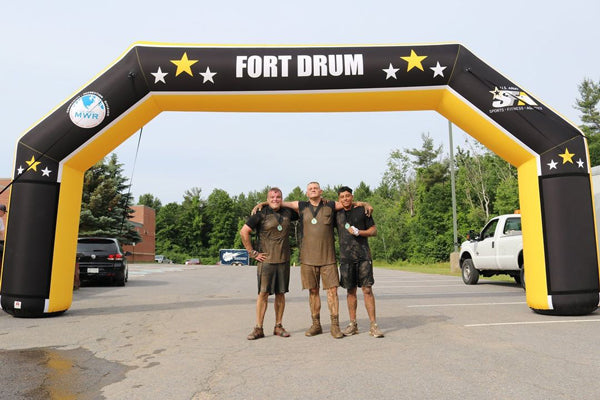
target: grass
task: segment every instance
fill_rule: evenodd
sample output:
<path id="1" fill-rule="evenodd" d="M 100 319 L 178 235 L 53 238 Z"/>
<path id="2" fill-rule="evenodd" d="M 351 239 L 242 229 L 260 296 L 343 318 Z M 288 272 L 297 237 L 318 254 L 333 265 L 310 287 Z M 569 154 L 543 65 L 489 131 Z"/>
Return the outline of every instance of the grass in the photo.
<path id="1" fill-rule="evenodd" d="M 438 263 L 422 264 L 410 263 L 401 261 L 390 263 L 384 261 L 374 260 L 372 264 L 376 267 L 413 272 L 433 274 L 443 275 L 460 276 L 460 272 L 450 272 L 450 262 L 444 262 Z"/>
<path id="2" fill-rule="evenodd" d="M 412 272 L 431 274 L 454 276 L 460 277 L 462 272 L 450 272 L 450 262 L 430 263 L 425 264 L 411 263 L 403 261 L 399 261 L 391 263 L 379 260 L 374 260 L 373 263 L 374 267 Z M 507 275 L 497 275 L 487 278 L 482 276 L 481 279 L 489 279 L 497 281 L 514 282 L 513 278 Z"/>

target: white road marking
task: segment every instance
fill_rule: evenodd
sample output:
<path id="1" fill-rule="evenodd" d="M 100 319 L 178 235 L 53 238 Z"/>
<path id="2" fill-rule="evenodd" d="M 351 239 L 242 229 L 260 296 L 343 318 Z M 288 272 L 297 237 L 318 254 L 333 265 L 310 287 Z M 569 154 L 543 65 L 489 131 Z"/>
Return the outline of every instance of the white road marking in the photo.
<path id="1" fill-rule="evenodd" d="M 562 320 L 540 321 L 533 321 L 511 322 L 498 323 L 476 324 L 471 324 L 463 325 L 466 327 L 482 327 L 495 326 L 518 325 L 524 325 L 547 324 L 570 323 L 593 322 L 600 322 L 600 319 L 588 319 L 586 320 Z"/>
<path id="2" fill-rule="evenodd" d="M 438 287 L 463 287 L 466 285 L 458 284 L 444 284 L 440 285 L 436 284 L 431 284 L 433 285 L 396 285 L 392 286 L 378 285 L 374 285 L 373 288 L 388 288 L 386 289 L 393 288 L 417 288 Z"/>
<path id="3" fill-rule="evenodd" d="M 420 280 L 415 279 L 413 280 L 409 279 L 395 280 L 382 278 L 378 278 L 378 281 L 382 281 L 386 283 L 408 283 L 437 282 L 462 282 L 458 279 L 418 279 Z M 465 286 L 464 284 L 461 285 Z"/>
<path id="4" fill-rule="evenodd" d="M 403 292 L 383 292 L 377 291 L 376 294 L 377 297 L 390 296 L 410 296 L 414 297 L 425 296 L 444 296 L 453 295 L 451 296 L 467 295 L 471 296 L 478 295 L 484 295 L 482 296 L 490 295 L 490 292 L 459 292 L 455 291 L 449 292 Z M 514 294 L 514 292 L 494 292 L 495 295 Z M 377 286 L 372 289 L 377 290 Z"/>
<path id="5" fill-rule="evenodd" d="M 406 308 L 410 308 L 433 307 L 451 307 L 458 306 L 456 307 L 469 306 L 479 306 L 502 305 L 522 305 L 527 303 L 525 302 L 497 302 L 493 303 L 463 303 L 441 304 L 434 304 L 414 305 L 410 305 Z"/>

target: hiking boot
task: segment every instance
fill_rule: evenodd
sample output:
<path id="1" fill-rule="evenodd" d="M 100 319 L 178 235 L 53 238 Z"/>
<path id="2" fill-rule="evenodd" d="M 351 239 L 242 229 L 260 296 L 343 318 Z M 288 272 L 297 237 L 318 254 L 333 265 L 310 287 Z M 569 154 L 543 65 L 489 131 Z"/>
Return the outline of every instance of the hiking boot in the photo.
<path id="1" fill-rule="evenodd" d="M 312 317 L 312 326 L 305 332 L 305 336 L 311 337 L 322 333 L 322 328 L 320 322 L 320 315 L 317 315 Z"/>
<path id="2" fill-rule="evenodd" d="M 337 339 L 345 337 L 344 336 L 344 335 L 341 331 L 339 325 L 339 320 L 338 316 L 331 316 L 331 327 L 330 332 L 332 337 Z"/>
<path id="3" fill-rule="evenodd" d="M 262 327 L 256 326 L 255 326 L 253 330 L 247 337 L 248 340 L 253 340 L 257 339 L 265 337 L 264 336 L 264 332 Z"/>
<path id="4" fill-rule="evenodd" d="M 290 334 L 283 328 L 282 324 L 276 324 L 274 328 L 273 335 L 284 337 L 290 337 Z"/>
<path id="5" fill-rule="evenodd" d="M 378 327 L 377 323 L 371 323 L 369 334 L 374 337 L 376 338 L 380 338 L 384 337 L 384 335 L 380 330 Z"/>
<path id="6" fill-rule="evenodd" d="M 350 321 L 350 322 L 343 332 L 344 336 L 349 336 L 354 335 L 359 333 L 357 323 L 356 321 Z"/>

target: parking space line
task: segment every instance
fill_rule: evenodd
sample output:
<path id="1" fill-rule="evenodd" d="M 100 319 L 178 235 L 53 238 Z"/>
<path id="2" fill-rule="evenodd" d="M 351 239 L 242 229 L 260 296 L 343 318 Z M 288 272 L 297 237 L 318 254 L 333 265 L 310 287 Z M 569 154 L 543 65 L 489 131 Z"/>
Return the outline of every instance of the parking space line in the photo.
<path id="1" fill-rule="evenodd" d="M 388 283 L 409 283 L 416 282 L 414 283 L 431 282 L 460 282 L 459 279 L 400 279 L 402 280 L 394 279 L 387 279 L 378 277 L 378 279 L 381 283 L 381 281 Z"/>
<path id="2" fill-rule="evenodd" d="M 496 326 L 519 325 L 524 325 L 547 324 L 571 323 L 594 322 L 600 322 L 600 319 L 587 319 L 585 320 L 563 320 L 541 321 L 533 321 L 511 322 L 497 323 L 475 324 L 469 324 L 463 326 L 465 327 L 483 327 Z"/>
<path id="3" fill-rule="evenodd" d="M 434 284 L 430 285 L 395 285 L 391 286 L 383 285 L 379 285 L 375 286 L 379 289 L 380 288 L 388 288 L 386 289 L 393 288 L 417 288 L 438 287 L 463 287 L 466 285 L 458 284 L 443 284 L 441 285 Z"/>
<path id="4" fill-rule="evenodd" d="M 469 296 L 471 297 L 480 295 L 483 296 L 488 296 L 491 294 L 488 292 L 460 292 L 456 291 L 446 292 L 420 292 L 416 291 L 414 292 L 408 291 L 398 292 L 394 292 L 386 291 L 388 292 L 377 291 L 376 297 L 381 297 L 393 296 L 412 297 L 435 296 L 447 297 L 448 296 L 458 297 L 463 296 Z M 513 292 L 494 292 L 494 296 L 506 295 L 510 295 L 515 293 Z"/>
<path id="5" fill-rule="evenodd" d="M 486 303 L 463 303 L 441 304 L 436 304 L 414 305 L 410 305 L 406 308 L 414 308 L 435 307 L 449 307 L 460 306 L 458 307 L 465 306 L 479 306 L 502 305 L 522 305 L 527 303 L 525 302 L 490 302 Z"/>

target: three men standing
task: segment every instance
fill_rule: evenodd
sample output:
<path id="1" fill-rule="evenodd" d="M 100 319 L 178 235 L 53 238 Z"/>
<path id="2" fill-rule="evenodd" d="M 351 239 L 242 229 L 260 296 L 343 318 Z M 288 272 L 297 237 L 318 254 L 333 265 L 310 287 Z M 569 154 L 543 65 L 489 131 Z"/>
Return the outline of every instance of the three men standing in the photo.
<path id="1" fill-rule="evenodd" d="M 375 303 L 371 287 L 374 283 L 371 257 L 367 237 L 376 235 L 376 229 L 372 218 L 365 215 L 365 206 L 372 210 L 368 203 L 354 203 L 351 189 L 343 186 L 339 192 L 339 201 L 325 201 L 322 197 L 322 190 L 318 182 L 310 182 L 307 187 L 307 201 L 281 202 L 281 190 L 275 188 L 269 191 L 267 204 L 257 205 L 258 213 L 252 215 L 240 232 L 244 246 L 258 262 L 259 295 L 257 301 L 257 324 L 247 339 L 254 339 L 265 337 L 262 326 L 269 293 L 276 293 L 275 306 L 277 322 L 274 334 L 286 337 L 290 335 L 280 326 L 285 302 L 283 293 L 288 292 L 289 276 L 289 222 L 299 218 L 301 239 L 300 254 L 302 287 L 309 290 L 309 303 L 313 325 L 305 332 L 305 336 L 315 336 L 323 332 L 320 320 L 321 301 L 319 292 L 321 280 L 327 295 L 327 303 L 331 320 L 331 337 L 338 338 L 358 333 L 356 318 L 356 286 L 362 286 L 371 325 L 370 335 L 377 337 L 384 337 L 375 322 Z M 339 325 L 339 301 L 337 289 L 340 284 L 340 277 L 336 263 L 334 231 L 336 224 L 340 235 L 340 243 L 342 286 L 348 289 L 348 305 L 351 322 L 345 332 L 341 332 Z M 285 259 L 285 266 L 281 267 L 282 272 L 274 272 L 275 276 L 284 276 L 285 285 L 280 285 L 276 291 L 272 286 L 263 287 L 263 283 L 266 279 L 280 281 L 270 273 L 265 276 L 266 266 L 270 267 L 271 263 L 278 263 Z M 258 229 L 260 242 L 263 250 L 274 246 L 280 256 L 273 260 L 271 252 L 261 253 L 252 248 L 250 233 Z M 269 215 L 285 215 L 277 225 Z M 280 234 L 272 234 L 275 224 Z"/>

